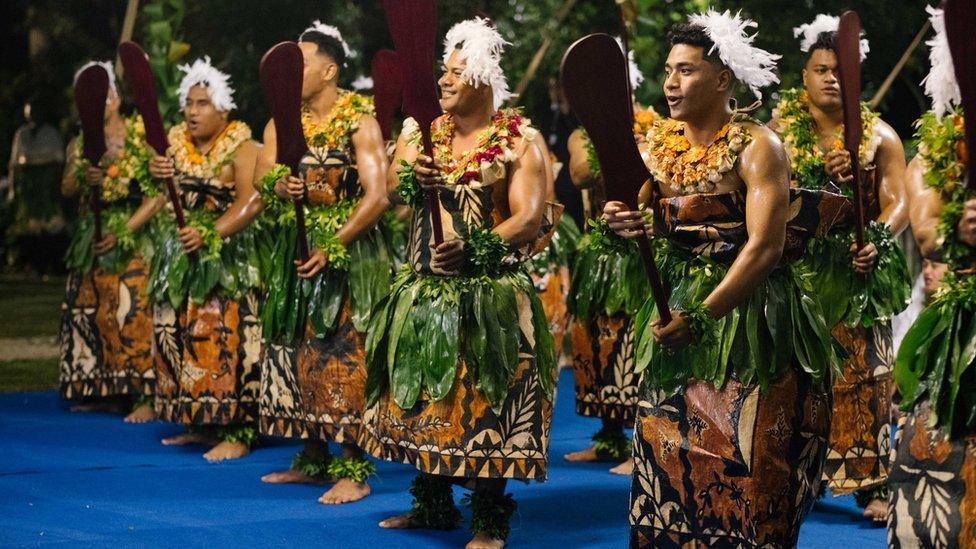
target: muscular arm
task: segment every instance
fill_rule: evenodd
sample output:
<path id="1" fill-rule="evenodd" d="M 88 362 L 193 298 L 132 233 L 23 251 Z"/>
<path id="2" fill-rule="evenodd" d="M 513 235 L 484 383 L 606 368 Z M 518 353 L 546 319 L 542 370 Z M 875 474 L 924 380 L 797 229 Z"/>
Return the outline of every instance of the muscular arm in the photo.
<path id="1" fill-rule="evenodd" d="M 384 143 L 378 122 L 373 117 L 363 116 L 360 121 L 358 130 L 353 135 L 352 142 L 356 155 L 358 173 L 360 183 L 364 190 L 364 195 L 347 221 L 339 230 L 337 235 L 343 244 L 348 245 L 372 228 L 390 205 L 387 195 L 387 174 L 391 171 L 389 167 Z"/>
<path id="2" fill-rule="evenodd" d="M 916 156 L 908 165 L 905 181 L 906 191 L 909 198 L 909 215 L 913 234 L 920 250 L 921 255 L 925 258 L 937 258 L 938 247 L 937 242 L 937 227 L 943 206 L 941 198 L 935 190 L 927 186 L 924 181 L 924 166 L 920 157 Z"/>
<path id="3" fill-rule="evenodd" d="M 262 148 L 253 140 L 250 140 L 241 145 L 235 157 L 233 165 L 236 196 L 234 201 L 227 210 L 216 221 L 215 228 L 222 237 L 227 237 L 239 232 L 249 225 L 258 214 L 262 211 L 263 207 L 253 181 L 256 162 Z"/>
<path id="4" fill-rule="evenodd" d="M 546 200 L 552 202 L 556 202 L 555 191 L 555 176 L 552 167 L 552 157 L 545 140 L 541 133 L 537 131 L 533 142 L 542 154 L 544 163 L 544 168 L 546 180 L 546 190 L 547 188 Z"/>
<path id="5" fill-rule="evenodd" d="M 164 207 L 167 202 L 167 197 L 163 194 L 153 197 L 146 197 L 135 211 L 126 223 L 127 228 L 131 231 L 137 231 Z"/>
<path id="6" fill-rule="evenodd" d="M 61 184 L 61 191 L 63 196 L 68 197 L 74 196 L 77 192 L 77 183 L 74 172 L 74 166 L 76 159 L 75 148 L 75 144 L 77 137 L 70 140 L 66 150 L 66 160 L 63 172 Z M 10 180 L 11 188 L 13 188 L 12 168 L 14 160 L 12 156 L 11 161 L 11 178 Z"/>
<path id="7" fill-rule="evenodd" d="M 781 142 L 772 132 L 765 128 L 755 127 L 753 131 L 753 142 L 742 152 L 738 172 L 745 184 L 747 193 L 746 206 L 746 224 L 748 240 L 724 278 L 704 302 L 713 318 L 721 318 L 746 300 L 769 274 L 781 258 L 785 242 L 787 216 L 789 208 L 789 164 Z"/>
<path id="8" fill-rule="evenodd" d="M 887 224 L 893 234 L 897 236 L 909 225 L 909 208 L 906 193 L 905 176 L 906 172 L 905 151 L 901 140 L 895 131 L 888 124 L 878 120 L 875 125 L 882 138 L 877 155 L 876 162 L 881 213 L 877 221 Z"/>
<path id="9" fill-rule="evenodd" d="M 588 154 L 585 146 L 581 128 L 572 131 L 567 144 L 569 155 L 569 169 L 570 177 L 575 186 L 579 188 L 585 188 L 591 186 L 594 182 L 594 175 L 590 170 L 588 162 Z"/>
<path id="10" fill-rule="evenodd" d="M 494 232 L 510 245 L 518 246 L 532 241 L 538 236 L 546 201 L 546 168 L 542 151 L 530 141 L 514 163 L 508 189 L 508 194 L 511 216 L 495 227 Z"/>

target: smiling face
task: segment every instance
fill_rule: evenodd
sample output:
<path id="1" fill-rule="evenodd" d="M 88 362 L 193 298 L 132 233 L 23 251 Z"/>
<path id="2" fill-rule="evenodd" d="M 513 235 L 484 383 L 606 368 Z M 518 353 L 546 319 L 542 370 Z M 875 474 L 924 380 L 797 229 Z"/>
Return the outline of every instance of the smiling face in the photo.
<path id="1" fill-rule="evenodd" d="M 338 63 L 327 54 L 320 51 L 318 45 L 309 41 L 299 42 L 299 47 L 302 51 L 304 64 L 303 75 L 302 100 L 307 101 L 319 94 L 326 87 L 334 84 L 339 72 Z"/>
<path id="2" fill-rule="evenodd" d="M 842 108 L 842 102 L 837 59 L 833 51 L 821 48 L 813 51 L 809 58 L 803 71 L 803 83 L 811 102 L 820 109 L 826 112 L 833 112 Z"/>
<path id="3" fill-rule="evenodd" d="M 210 97 L 208 88 L 202 85 L 196 85 L 189 90 L 183 110 L 189 132 L 195 140 L 206 141 L 218 134 L 224 128 L 227 123 L 229 113 L 225 111 L 219 111 L 214 105 Z"/>
<path id="4" fill-rule="evenodd" d="M 492 99 L 491 87 L 486 85 L 475 86 L 467 82 L 461 77 L 466 65 L 466 61 L 460 57 L 459 50 L 454 50 L 443 66 L 443 73 L 438 82 L 440 90 L 440 107 L 446 112 L 454 114 L 465 114 L 475 110 L 486 102 L 491 103 Z"/>
<path id="5" fill-rule="evenodd" d="M 675 44 L 668 55 L 665 67 L 665 77 L 663 87 L 672 118 L 681 121 L 693 121 L 702 118 L 703 114 L 711 113 L 716 109 L 724 109 L 728 105 L 731 94 L 733 79 L 731 71 L 714 61 L 704 58 L 704 48 L 686 44 Z"/>

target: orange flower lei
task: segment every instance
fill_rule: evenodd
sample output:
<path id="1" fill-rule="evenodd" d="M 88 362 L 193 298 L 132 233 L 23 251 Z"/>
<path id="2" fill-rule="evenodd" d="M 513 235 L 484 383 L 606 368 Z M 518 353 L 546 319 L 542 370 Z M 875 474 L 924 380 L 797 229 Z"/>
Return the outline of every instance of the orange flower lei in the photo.
<path id="1" fill-rule="evenodd" d="M 453 141 L 455 129 L 452 115 L 444 114 L 434 122 L 432 129 L 432 137 L 435 160 L 443 166 L 442 172 L 445 182 L 449 185 L 470 183 L 480 178 L 482 167 L 490 164 L 497 159 L 507 162 L 515 159 L 514 145 L 517 138 L 521 138 L 530 127 L 528 119 L 524 118 L 517 109 L 500 109 L 493 115 L 490 125 L 479 134 L 476 147 L 472 150 L 463 152 L 461 160 L 453 157 L 451 145 Z"/>
<path id="2" fill-rule="evenodd" d="M 734 166 L 739 153 L 751 139 L 749 132 L 739 123 L 729 122 L 718 131 L 709 145 L 696 145 L 692 146 L 684 134 L 684 123 L 669 118 L 654 125 L 648 136 L 650 145 L 649 168 L 655 179 L 660 183 L 669 185 L 671 189 L 682 194 L 703 193 L 712 192 L 725 173 L 729 172 Z"/>
<path id="3" fill-rule="evenodd" d="M 169 156 L 173 158 L 178 171 L 188 176 L 208 180 L 219 175 L 221 169 L 233 161 L 233 155 L 242 144 L 251 138 L 251 131 L 247 124 L 239 121 L 230 121 L 214 141 L 210 150 L 205 154 L 199 153 L 194 145 L 185 121 L 173 126 L 169 132 L 170 147 L 168 151 Z"/>
<path id="4" fill-rule="evenodd" d="M 371 98 L 344 90 L 340 90 L 339 95 L 327 116 L 322 121 L 314 121 L 307 105 L 303 105 L 301 115 L 301 121 L 307 145 L 314 148 L 324 148 L 330 150 L 346 148 L 358 126 L 360 118 L 364 115 L 375 115 L 375 109 Z"/>

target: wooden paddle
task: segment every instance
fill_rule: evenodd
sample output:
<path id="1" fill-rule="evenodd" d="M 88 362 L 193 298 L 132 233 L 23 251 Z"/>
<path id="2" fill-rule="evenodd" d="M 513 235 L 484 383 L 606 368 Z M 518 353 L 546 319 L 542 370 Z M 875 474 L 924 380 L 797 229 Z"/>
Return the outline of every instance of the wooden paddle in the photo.
<path id="1" fill-rule="evenodd" d="M 597 154 L 606 188 L 607 199 L 623 202 L 634 211 L 638 209 L 638 193 L 650 175 L 638 149 L 633 133 L 633 108 L 627 71 L 627 61 L 614 38 L 606 34 L 591 34 L 570 45 L 562 61 L 561 76 L 566 97 L 588 134 Z M 671 321 L 667 296 L 656 266 L 648 238 L 638 238 L 637 242 L 661 321 L 666 324 Z"/>
<path id="2" fill-rule="evenodd" d="M 119 44 L 118 53 L 124 67 L 124 76 L 144 123 L 147 143 L 161 156 L 165 156 L 169 145 L 168 138 L 160 114 L 154 77 L 146 54 L 138 44 L 130 41 Z M 166 178 L 165 183 L 170 201 L 172 205 L 177 226 L 181 229 L 186 226 L 184 214 L 176 188 L 172 178 Z"/>
<path id="3" fill-rule="evenodd" d="M 374 100 L 376 115 L 384 140 L 388 141 L 392 139 L 392 130 L 395 113 L 402 105 L 404 84 L 403 73 L 397 53 L 391 50 L 385 49 L 376 53 L 371 62 L 371 73 L 373 81 Z"/>
<path id="4" fill-rule="evenodd" d="M 261 86 L 270 105 L 276 134 L 276 161 L 289 167 L 293 176 L 299 176 L 299 164 L 307 149 L 301 119 L 301 108 L 304 64 L 302 52 L 295 42 L 286 41 L 276 45 L 266 52 L 260 61 L 259 75 Z M 294 201 L 298 253 L 303 263 L 308 260 L 309 252 L 304 211 L 304 200 L 298 197 Z"/>
<path id="5" fill-rule="evenodd" d="M 856 224 L 855 229 L 856 243 L 859 250 L 864 247 L 864 229 L 865 225 L 863 197 L 861 192 L 860 145 L 863 133 L 863 126 L 861 114 L 861 59 L 860 44 L 861 26 L 859 16 L 853 11 L 847 11 L 841 16 L 838 30 L 834 40 L 834 50 L 837 57 L 843 105 L 844 135 L 844 145 L 851 157 L 852 187 Z"/>
<path id="6" fill-rule="evenodd" d="M 972 156 L 976 150 L 976 121 L 976 105 L 976 71 L 972 68 L 976 66 L 976 33 L 973 28 L 976 23 L 976 0 L 946 0 L 943 5 L 945 23 L 947 36 L 957 82 L 960 87 L 962 108 L 965 122 L 965 136 L 967 155 L 965 178 L 965 185 L 968 191 L 976 193 L 976 163 L 972 162 Z"/>
<path id="7" fill-rule="evenodd" d="M 417 121 L 420 129 L 425 154 L 433 159 L 433 147 L 430 134 L 431 123 L 443 113 L 439 103 L 434 64 L 437 11 L 436 0 L 383 0 L 389 28 L 404 75 L 409 75 L 403 90 L 403 112 Z M 443 232 L 438 197 L 432 189 L 425 192 L 430 213 L 435 246 L 443 243 Z"/>
<path id="8" fill-rule="evenodd" d="M 104 124 L 105 110 L 109 87 L 109 78 L 113 78 L 104 67 L 96 64 L 87 68 L 78 76 L 74 89 L 74 96 L 83 132 L 83 154 L 91 166 L 98 166 L 107 149 L 105 141 Z M 94 219 L 95 243 L 102 239 L 100 186 L 90 190 L 91 194 L 90 201 Z"/>

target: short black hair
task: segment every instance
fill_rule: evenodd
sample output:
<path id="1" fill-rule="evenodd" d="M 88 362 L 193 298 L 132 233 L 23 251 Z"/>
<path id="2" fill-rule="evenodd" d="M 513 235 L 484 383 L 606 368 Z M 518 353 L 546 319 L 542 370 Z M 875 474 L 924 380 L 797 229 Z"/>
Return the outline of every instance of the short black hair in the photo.
<path id="1" fill-rule="evenodd" d="M 833 51 L 834 43 L 836 32 L 830 31 L 819 33 L 814 44 L 810 47 L 809 54 L 812 55 L 817 50 L 823 49 Z"/>
<path id="2" fill-rule="evenodd" d="M 334 37 L 313 30 L 309 30 L 301 34 L 299 41 L 304 42 L 312 43 L 316 45 L 319 53 L 325 54 L 335 61 L 340 68 L 345 66 L 346 62 L 346 58 L 345 51 L 340 41 Z"/>
<path id="3" fill-rule="evenodd" d="M 704 27 L 687 23 L 679 23 L 672 26 L 669 31 L 667 37 L 671 45 L 674 46 L 681 44 L 703 48 L 703 58 L 709 61 L 725 66 L 719 57 L 713 49 L 715 45 L 708 35 Z"/>

